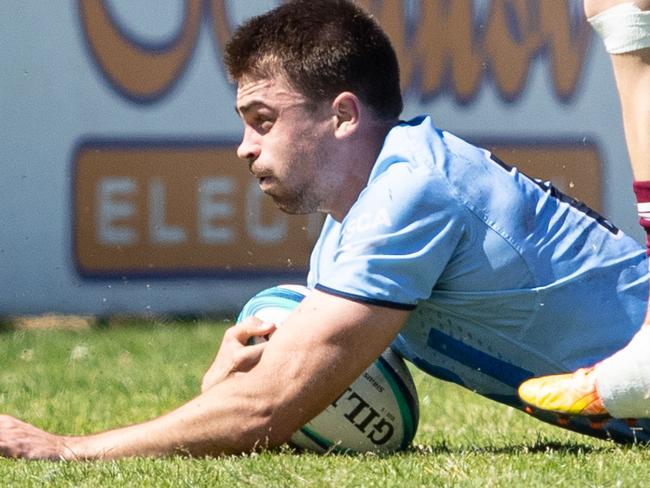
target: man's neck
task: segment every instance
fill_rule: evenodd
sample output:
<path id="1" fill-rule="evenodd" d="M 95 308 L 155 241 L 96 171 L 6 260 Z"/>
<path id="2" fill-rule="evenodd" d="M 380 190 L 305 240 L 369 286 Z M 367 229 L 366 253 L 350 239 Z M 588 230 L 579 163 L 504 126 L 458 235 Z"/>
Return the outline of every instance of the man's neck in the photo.
<path id="1" fill-rule="evenodd" d="M 348 161 L 345 170 L 345 181 L 339 182 L 339 191 L 332 197 L 332 208 L 326 212 L 337 222 L 342 222 L 351 208 L 358 199 L 361 192 L 366 188 L 370 175 L 390 130 L 399 122 L 397 121 L 377 123 L 367 129 L 367 133 L 365 137 L 359 139 L 355 144 L 355 155 L 359 155 L 355 159 Z"/>

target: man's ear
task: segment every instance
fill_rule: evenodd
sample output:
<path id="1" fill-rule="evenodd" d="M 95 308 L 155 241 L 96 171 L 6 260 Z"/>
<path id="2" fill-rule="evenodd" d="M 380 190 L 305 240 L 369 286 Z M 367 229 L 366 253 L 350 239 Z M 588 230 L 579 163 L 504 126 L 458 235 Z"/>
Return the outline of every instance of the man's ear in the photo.
<path id="1" fill-rule="evenodd" d="M 350 92 L 345 91 L 339 94 L 334 100 L 332 104 L 332 109 L 336 122 L 335 136 L 342 138 L 348 137 L 356 131 L 359 126 L 362 107 L 360 101 L 357 96 Z"/>

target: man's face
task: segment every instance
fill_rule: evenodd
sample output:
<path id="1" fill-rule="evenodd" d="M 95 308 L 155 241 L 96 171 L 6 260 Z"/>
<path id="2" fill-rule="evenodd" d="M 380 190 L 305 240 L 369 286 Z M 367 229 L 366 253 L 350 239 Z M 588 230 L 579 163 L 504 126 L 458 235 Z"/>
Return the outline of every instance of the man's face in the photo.
<path id="1" fill-rule="evenodd" d="M 261 190 L 272 197 L 278 207 L 288 213 L 300 214 L 324 211 L 327 162 L 333 141 L 331 112 L 325 104 L 314 109 L 305 97 L 297 92 L 280 78 L 255 80 L 247 79 L 240 80 L 237 92 L 236 109 L 244 124 L 243 139 L 237 151 L 238 157 L 248 162 L 250 172 L 258 179 Z"/>

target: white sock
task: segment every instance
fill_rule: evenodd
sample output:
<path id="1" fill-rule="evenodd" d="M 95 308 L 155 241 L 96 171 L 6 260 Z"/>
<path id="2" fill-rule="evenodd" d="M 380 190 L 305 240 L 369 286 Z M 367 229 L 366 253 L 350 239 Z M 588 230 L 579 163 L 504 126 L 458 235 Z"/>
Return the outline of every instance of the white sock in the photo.
<path id="1" fill-rule="evenodd" d="M 597 381 L 597 389 L 605 407 L 612 416 L 618 418 L 650 418 L 650 325 L 643 327 L 626 347 L 596 365 L 595 369 Z"/>
<path id="2" fill-rule="evenodd" d="M 635 51 L 643 48 L 650 47 L 650 11 L 643 11 L 632 2 L 617 5 L 602 12 L 588 19 L 592 26 L 596 30 L 603 40 L 607 51 L 612 54 L 618 54 Z"/>

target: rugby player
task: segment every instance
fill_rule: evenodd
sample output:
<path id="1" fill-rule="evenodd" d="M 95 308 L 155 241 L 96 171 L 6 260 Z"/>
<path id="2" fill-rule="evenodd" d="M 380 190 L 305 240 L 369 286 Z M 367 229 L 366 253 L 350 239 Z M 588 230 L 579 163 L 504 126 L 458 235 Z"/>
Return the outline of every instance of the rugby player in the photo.
<path id="1" fill-rule="evenodd" d="M 643 248 L 602 217 L 546 183 L 525 176 L 493 154 L 435 126 L 429 115 L 400 121 L 402 106 L 397 59 L 386 35 L 371 17 L 348 0 L 295 0 L 242 24 L 226 47 L 226 66 L 237 86 L 236 109 L 245 127 L 238 153 L 264 192 L 284 211 L 295 214 L 317 212 L 328 215 L 312 254 L 308 282 L 312 291 L 279 328 L 252 318 L 230 328 L 202 382 L 202 393 L 179 408 L 147 422 L 85 436 L 56 436 L 7 415 L 0 418 L 0 454 L 12 457 L 56 459 L 87 459 L 166 455 L 181 452 L 197 456 L 245 452 L 287 442 L 292 434 L 340 395 L 388 345 L 426 373 L 458 384 L 497 401 L 523 409 L 516 388 L 529 377 L 568 371 L 599 361 L 629 343 L 643 319 L 648 302 L 648 262 Z M 588 434 L 630 442 L 650 437 L 650 432 L 638 425 L 633 432 L 625 422 L 608 424 L 608 430 L 580 421 L 565 426 Z M 247 347 L 250 338 L 274 332 L 270 341 Z"/>

